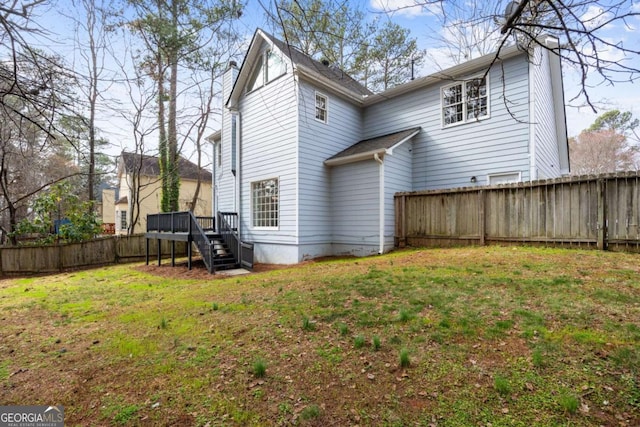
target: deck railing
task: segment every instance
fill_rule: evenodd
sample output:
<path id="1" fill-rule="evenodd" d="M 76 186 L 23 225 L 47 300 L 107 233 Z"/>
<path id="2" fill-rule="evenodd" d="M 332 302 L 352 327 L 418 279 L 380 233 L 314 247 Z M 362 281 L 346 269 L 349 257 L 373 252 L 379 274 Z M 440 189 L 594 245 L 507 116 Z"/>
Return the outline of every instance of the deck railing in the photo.
<path id="1" fill-rule="evenodd" d="M 254 246 L 253 244 L 241 241 L 238 234 L 238 214 L 234 212 L 218 212 L 217 218 L 218 224 L 218 232 L 240 266 L 245 268 L 252 269 L 254 261 Z"/>
<path id="2" fill-rule="evenodd" d="M 189 234 L 190 240 L 195 243 L 210 273 L 214 273 L 214 265 L 213 261 L 214 255 L 213 245 L 207 236 L 206 231 L 212 231 L 215 227 L 215 217 L 196 217 L 191 211 L 177 212 L 150 214 L 147 217 L 147 232 L 158 232 L 185 233 Z"/>
<path id="3" fill-rule="evenodd" d="M 152 214 L 147 215 L 147 232 L 155 231 L 160 232 L 167 232 L 186 233 L 190 231 L 190 223 L 193 217 L 196 223 L 205 231 L 210 231 L 215 229 L 215 217 L 195 216 L 189 211 L 184 211 L 180 212 L 175 212 Z"/>

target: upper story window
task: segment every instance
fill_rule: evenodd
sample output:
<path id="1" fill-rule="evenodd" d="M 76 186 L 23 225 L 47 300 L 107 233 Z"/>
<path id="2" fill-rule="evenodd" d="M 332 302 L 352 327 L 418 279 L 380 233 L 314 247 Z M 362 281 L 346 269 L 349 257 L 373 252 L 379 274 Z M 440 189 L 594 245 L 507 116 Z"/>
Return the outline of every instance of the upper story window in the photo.
<path id="1" fill-rule="evenodd" d="M 328 119 L 328 110 L 327 106 L 328 104 L 328 100 L 326 96 L 316 92 L 315 95 L 315 119 L 324 123 L 327 123 Z"/>
<path id="2" fill-rule="evenodd" d="M 280 76 L 286 73 L 286 65 L 282 57 L 276 53 L 270 50 L 267 50 L 261 55 L 256 62 L 256 66 L 247 86 L 247 93 L 261 87 Z"/>
<path id="3" fill-rule="evenodd" d="M 489 113 L 489 103 L 487 81 L 487 77 L 482 77 L 471 79 L 446 86 L 441 89 L 442 111 L 442 122 L 444 128 L 451 125 L 476 121 L 488 117 Z"/>

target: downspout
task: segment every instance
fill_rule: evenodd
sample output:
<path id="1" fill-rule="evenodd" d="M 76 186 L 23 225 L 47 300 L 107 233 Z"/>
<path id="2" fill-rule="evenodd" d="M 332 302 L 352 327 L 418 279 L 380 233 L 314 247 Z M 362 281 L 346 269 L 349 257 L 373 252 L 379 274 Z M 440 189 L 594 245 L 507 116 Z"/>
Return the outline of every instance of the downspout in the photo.
<path id="1" fill-rule="evenodd" d="M 241 126 L 241 115 L 239 111 L 237 111 L 236 128 L 236 167 L 237 171 L 236 175 L 237 185 L 237 211 L 238 217 L 237 222 L 238 248 L 237 247 L 238 258 L 241 263 L 242 246 L 241 242 L 242 238 L 242 228 L 241 224 L 242 212 L 242 195 L 241 190 L 242 174 L 241 141 L 242 143 Z"/>
<path id="2" fill-rule="evenodd" d="M 384 163 L 382 158 L 380 158 L 379 154 L 375 152 L 374 158 L 380 166 L 379 171 L 379 233 L 379 254 L 384 254 L 384 219 L 385 221 L 384 209 L 385 205 L 384 200 Z"/>
<path id="3" fill-rule="evenodd" d="M 212 215 L 211 215 L 214 219 L 214 228 L 218 231 L 218 225 L 216 209 L 216 200 L 215 198 L 216 194 L 216 190 L 215 188 L 217 180 L 216 181 L 217 169 L 217 151 L 221 149 L 220 142 L 212 144 L 213 148 L 213 163 L 211 183 L 212 185 L 211 195 L 212 197 Z"/>

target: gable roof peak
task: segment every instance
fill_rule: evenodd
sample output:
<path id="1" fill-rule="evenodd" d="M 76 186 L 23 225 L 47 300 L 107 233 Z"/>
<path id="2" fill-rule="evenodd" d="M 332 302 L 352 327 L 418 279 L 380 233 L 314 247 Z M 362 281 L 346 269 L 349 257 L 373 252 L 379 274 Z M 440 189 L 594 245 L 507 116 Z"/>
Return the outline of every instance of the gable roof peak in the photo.
<path id="1" fill-rule="evenodd" d="M 232 108 L 243 92 L 244 85 L 248 81 L 252 69 L 261 52 L 262 40 L 278 51 L 290 61 L 296 73 L 315 83 L 360 103 L 364 98 L 374 94 L 345 72 L 335 66 L 318 61 L 287 42 L 280 40 L 259 27 L 254 34 L 240 69 L 240 71 L 226 105 Z"/>

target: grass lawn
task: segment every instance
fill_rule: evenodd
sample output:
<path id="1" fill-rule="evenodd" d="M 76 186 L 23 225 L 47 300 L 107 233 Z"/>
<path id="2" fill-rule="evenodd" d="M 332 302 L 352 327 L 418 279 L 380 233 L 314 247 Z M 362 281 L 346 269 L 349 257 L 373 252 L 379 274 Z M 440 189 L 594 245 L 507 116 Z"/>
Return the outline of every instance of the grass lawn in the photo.
<path id="1" fill-rule="evenodd" d="M 0 405 L 63 404 L 66 425 L 215 425 L 544 426 L 640 426 L 640 255 L 605 252 L 515 247 L 470 248 L 402 251 L 379 257 L 319 261 L 237 277 L 221 278 L 165 266 L 152 268 L 138 264 L 30 278 L 0 280 Z"/>

